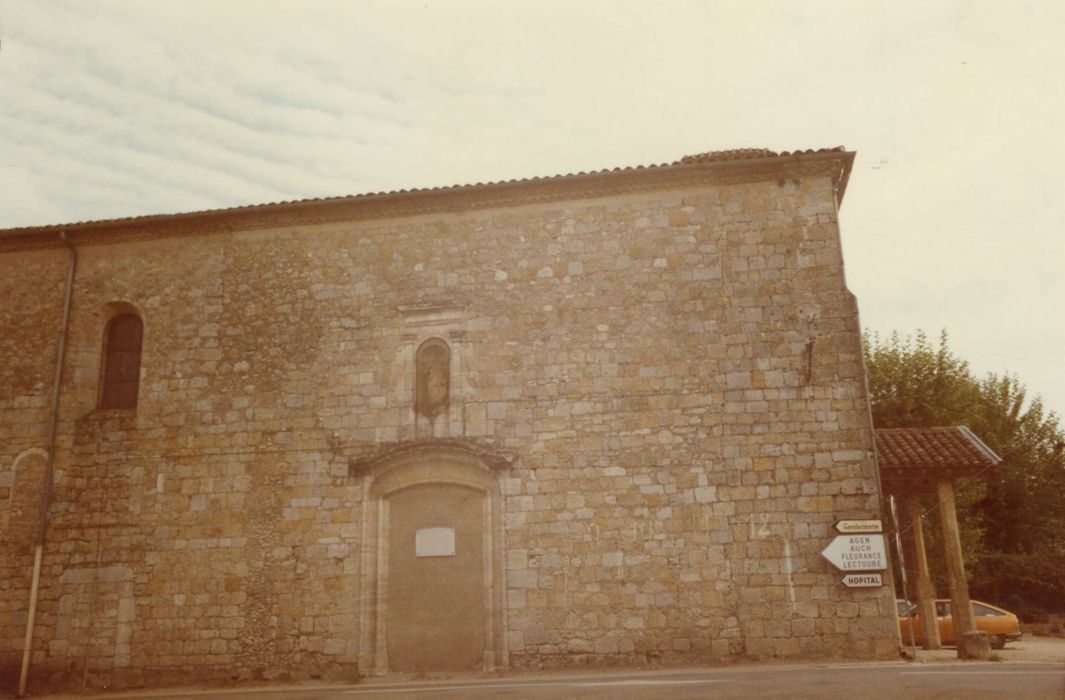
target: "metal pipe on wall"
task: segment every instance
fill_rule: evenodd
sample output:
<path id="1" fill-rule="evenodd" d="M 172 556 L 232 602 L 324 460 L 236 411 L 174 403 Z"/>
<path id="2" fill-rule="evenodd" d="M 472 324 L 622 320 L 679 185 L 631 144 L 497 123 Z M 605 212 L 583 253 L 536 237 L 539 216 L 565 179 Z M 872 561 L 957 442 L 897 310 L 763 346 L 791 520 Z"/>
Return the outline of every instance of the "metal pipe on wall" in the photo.
<path id="1" fill-rule="evenodd" d="M 32 645 L 44 545 L 46 540 L 48 510 L 51 502 L 55 459 L 55 450 L 61 382 L 65 361 L 65 350 L 68 331 L 74 279 L 78 260 L 76 247 L 62 230 L 58 235 L 69 251 L 69 260 L 62 320 L 60 329 L 52 394 L 50 421 L 47 446 L 47 462 L 42 485 L 31 587 L 24 644 L 24 649 L 18 687 L 18 698 L 25 695 L 32 652 Z"/>

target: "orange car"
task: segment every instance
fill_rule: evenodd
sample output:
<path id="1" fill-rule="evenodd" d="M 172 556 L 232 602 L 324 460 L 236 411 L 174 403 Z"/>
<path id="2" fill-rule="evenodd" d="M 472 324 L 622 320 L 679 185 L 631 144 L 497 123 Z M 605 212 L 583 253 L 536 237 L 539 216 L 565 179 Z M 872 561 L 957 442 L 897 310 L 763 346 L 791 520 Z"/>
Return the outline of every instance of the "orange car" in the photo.
<path id="1" fill-rule="evenodd" d="M 994 649 L 1002 649 L 1008 641 L 1016 641 L 1022 638 L 1018 618 L 1013 613 L 983 602 L 971 600 L 976 630 L 986 632 Z M 911 620 L 913 625 L 914 638 L 918 644 L 922 643 L 920 622 L 915 605 L 906 600 L 897 600 L 899 617 L 900 633 L 904 644 L 910 644 L 911 640 L 910 632 Z M 935 602 L 940 637 L 943 644 L 955 644 L 954 631 L 950 600 L 938 598 Z"/>

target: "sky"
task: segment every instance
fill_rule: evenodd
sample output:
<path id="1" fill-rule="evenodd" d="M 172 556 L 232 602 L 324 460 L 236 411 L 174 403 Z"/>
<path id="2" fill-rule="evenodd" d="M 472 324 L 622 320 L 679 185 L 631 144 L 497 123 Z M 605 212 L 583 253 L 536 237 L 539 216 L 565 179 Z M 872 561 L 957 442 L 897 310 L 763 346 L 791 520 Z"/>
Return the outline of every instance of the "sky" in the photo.
<path id="1" fill-rule="evenodd" d="M 879 334 L 948 331 L 951 347 L 978 372 L 1013 373 L 1060 416 L 1065 413 L 1065 235 L 1065 190 L 1059 168 L 1065 156 L 1065 4 L 1057 0 L 826 1 L 496 0 L 347 1 L 187 0 L 180 2 L 0 0 L 0 228 L 205 209 L 293 199 L 481 182 L 665 162 L 704 151 L 748 147 L 790 150 L 844 145 L 858 154 L 840 215 L 848 286 L 858 297 L 863 327 Z"/>

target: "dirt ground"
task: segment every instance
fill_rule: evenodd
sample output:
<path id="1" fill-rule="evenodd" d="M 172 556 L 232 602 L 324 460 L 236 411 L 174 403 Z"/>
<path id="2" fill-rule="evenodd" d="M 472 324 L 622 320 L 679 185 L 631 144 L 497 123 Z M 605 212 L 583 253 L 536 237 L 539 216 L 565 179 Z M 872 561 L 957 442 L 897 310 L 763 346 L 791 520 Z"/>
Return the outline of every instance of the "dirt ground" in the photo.
<path id="1" fill-rule="evenodd" d="M 1020 641 L 1007 643 L 1004 649 L 992 652 L 992 658 L 1005 662 L 1036 663 L 1052 663 L 1065 664 L 1065 638 L 1036 636 L 1026 634 Z M 957 653 L 955 647 L 946 647 L 940 650 L 928 651 L 917 648 L 917 663 L 941 662 L 953 660 L 957 660 Z"/>

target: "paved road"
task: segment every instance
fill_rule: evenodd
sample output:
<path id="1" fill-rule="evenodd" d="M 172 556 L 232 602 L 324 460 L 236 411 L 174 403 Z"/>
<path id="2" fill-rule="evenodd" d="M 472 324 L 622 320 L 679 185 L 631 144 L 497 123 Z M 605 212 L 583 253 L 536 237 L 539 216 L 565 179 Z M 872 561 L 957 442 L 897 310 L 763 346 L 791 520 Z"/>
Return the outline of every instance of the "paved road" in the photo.
<path id="1" fill-rule="evenodd" d="M 193 691 L 95 696 L 96 700 L 106 698 L 167 700 L 194 697 L 198 700 L 393 700 L 437 698 L 471 700 L 543 700 L 560 698 L 579 700 L 660 700 L 776 698 L 831 698 L 892 700 L 1009 699 L 1065 700 L 1065 664 L 977 662 L 943 664 L 889 664 L 798 666 L 748 666 L 729 669 L 571 674 L 560 673 L 502 678 L 408 683 L 370 682 L 353 686 L 262 688 L 253 690 Z"/>

